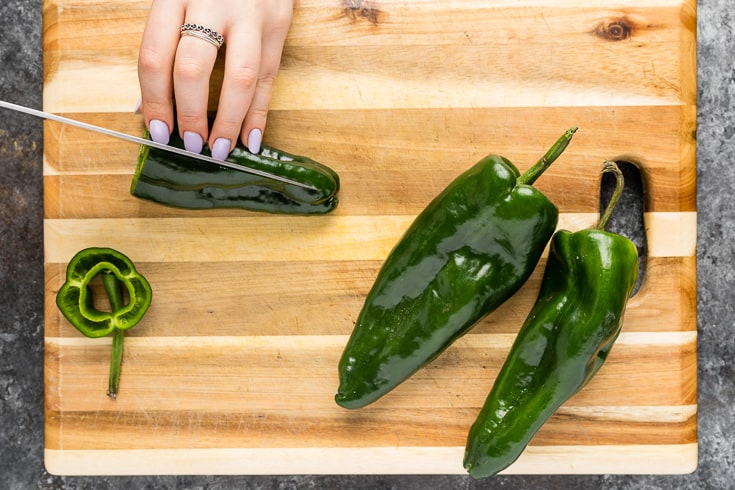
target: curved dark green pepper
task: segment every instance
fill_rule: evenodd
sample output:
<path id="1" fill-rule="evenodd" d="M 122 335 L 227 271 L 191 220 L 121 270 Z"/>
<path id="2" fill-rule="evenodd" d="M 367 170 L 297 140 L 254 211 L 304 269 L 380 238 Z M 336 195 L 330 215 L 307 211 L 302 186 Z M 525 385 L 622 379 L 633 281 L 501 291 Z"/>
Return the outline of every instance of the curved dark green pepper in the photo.
<path id="1" fill-rule="evenodd" d="M 113 343 L 108 394 L 113 399 L 117 395 L 122 357 L 124 332 L 137 324 L 146 313 L 152 301 L 152 289 L 145 277 L 138 272 L 129 258 L 120 252 L 110 248 L 91 247 L 80 251 L 72 258 L 67 267 L 65 282 L 59 290 L 56 297 L 56 303 L 60 311 L 68 321 L 84 335 L 91 338 L 97 338 L 113 334 Z M 110 311 L 102 311 L 96 308 L 92 289 L 89 284 L 100 275 L 110 303 Z M 125 288 L 128 296 L 126 304 L 121 287 Z"/>
<path id="2" fill-rule="evenodd" d="M 559 407 L 586 385 L 602 366 L 621 330 L 624 310 L 638 276 L 638 254 L 635 246 L 628 238 L 603 230 L 622 189 L 622 173 L 608 163 L 604 171 L 615 171 L 619 186 L 597 228 L 573 232 L 559 230 L 552 239 L 549 255 L 537 300 L 521 329 L 468 436 L 464 460 L 465 467 L 472 477 L 481 478 L 493 475 L 506 468 L 518 458 L 538 430 Z"/>
<path id="3" fill-rule="evenodd" d="M 339 387 L 334 400 L 344 408 L 359 408 L 377 400 L 431 361 L 482 318 L 503 303 L 520 288 L 532 272 L 557 224 L 558 210 L 540 191 L 530 185 L 563 152 L 575 132 L 576 128 L 566 132 L 539 162 L 522 175 L 510 161 L 498 155 L 487 156 L 457 178 L 421 212 L 386 259 L 367 298 L 339 362 Z"/>
<path id="4" fill-rule="evenodd" d="M 332 211 L 338 204 L 339 176 L 330 168 L 306 157 L 294 155 L 266 146 L 257 154 L 250 153 L 239 141 L 226 160 L 234 163 L 284 177 L 311 186 L 309 189 L 220 166 L 146 146 L 141 146 L 136 169 L 131 185 L 131 192 L 134 196 L 170 206 L 187 209 L 235 208 L 255 211 L 286 214 L 323 214 Z M 185 147 L 175 128 L 168 144 L 180 148 Z M 206 147 L 201 153 L 211 157 L 211 151 Z"/>

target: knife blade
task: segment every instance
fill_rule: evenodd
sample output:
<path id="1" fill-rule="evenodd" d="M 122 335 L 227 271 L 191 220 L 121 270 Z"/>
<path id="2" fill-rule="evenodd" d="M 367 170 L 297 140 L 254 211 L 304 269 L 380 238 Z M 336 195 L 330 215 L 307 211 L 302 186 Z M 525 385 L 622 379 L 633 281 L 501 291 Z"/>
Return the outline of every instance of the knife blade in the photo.
<path id="1" fill-rule="evenodd" d="M 218 160 L 206 155 L 194 153 L 183 149 L 159 143 L 154 141 L 102 127 L 65 117 L 20 105 L 0 100 L 0 108 L 6 109 L 65 124 L 106 135 L 115 138 L 173 153 L 224 167 L 270 179 L 312 190 L 318 190 L 310 185 L 263 171 L 225 161 Z"/>

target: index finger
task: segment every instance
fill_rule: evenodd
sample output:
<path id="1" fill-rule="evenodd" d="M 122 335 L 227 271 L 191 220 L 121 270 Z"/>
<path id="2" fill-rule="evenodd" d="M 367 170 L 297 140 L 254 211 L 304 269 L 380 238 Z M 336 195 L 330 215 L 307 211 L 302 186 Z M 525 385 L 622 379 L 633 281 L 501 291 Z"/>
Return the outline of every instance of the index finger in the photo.
<path id="1" fill-rule="evenodd" d="M 155 120 L 163 122 L 167 127 L 169 134 L 174 122 L 173 99 L 173 83 L 172 74 L 175 55 L 180 36 L 180 28 L 185 15 L 185 8 L 184 3 L 176 0 L 154 0 L 147 19 L 140 48 L 138 60 L 138 74 L 141 91 L 142 103 L 142 109 L 145 119 L 146 126 L 150 128 L 150 121 Z"/>

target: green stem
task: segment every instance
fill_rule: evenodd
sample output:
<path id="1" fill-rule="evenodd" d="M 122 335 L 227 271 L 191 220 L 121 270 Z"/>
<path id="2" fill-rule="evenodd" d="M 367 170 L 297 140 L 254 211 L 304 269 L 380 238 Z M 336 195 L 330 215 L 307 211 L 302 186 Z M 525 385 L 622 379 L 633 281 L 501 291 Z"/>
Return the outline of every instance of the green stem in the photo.
<path id="1" fill-rule="evenodd" d="M 624 179 L 622 171 L 614 161 L 605 161 L 602 174 L 612 172 L 616 179 L 616 186 L 609 202 L 604 212 L 601 216 L 597 228 L 599 230 L 605 230 L 608 222 L 622 194 L 624 186 Z"/>
<path id="2" fill-rule="evenodd" d="M 534 183 L 544 172 L 564 151 L 571 141 L 572 138 L 578 128 L 574 127 L 567 130 L 552 146 L 540 160 L 525 172 L 517 179 L 517 183 L 530 185 Z"/>
<path id="3" fill-rule="evenodd" d="M 107 395 L 111 398 L 115 399 L 118 391 L 122 360 L 124 335 L 124 331 L 117 329 L 113 333 L 113 338 L 109 377 L 109 382 Z M 108 271 L 102 272 L 102 281 L 110 301 L 111 311 L 116 312 L 124 307 L 120 283 L 115 275 Z"/>

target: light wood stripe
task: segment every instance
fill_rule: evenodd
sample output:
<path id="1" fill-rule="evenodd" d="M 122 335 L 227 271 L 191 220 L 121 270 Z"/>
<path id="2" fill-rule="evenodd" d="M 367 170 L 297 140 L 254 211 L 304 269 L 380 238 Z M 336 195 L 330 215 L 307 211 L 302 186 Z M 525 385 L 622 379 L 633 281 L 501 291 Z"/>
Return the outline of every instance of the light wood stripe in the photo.
<path id="1" fill-rule="evenodd" d="M 697 405 L 683 405 L 679 406 L 658 406 L 644 407 L 638 406 L 634 407 L 626 406 L 617 407 L 603 406 L 563 406 L 557 412 L 558 415 L 581 417 L 588 419 L 615 420 L 633 422 L 647 421 L 648 422 L 671 423 L 682 423 L 696 416 L 697 412 Z"/>
<path id="2" fill-rule="evenodd" d="M 383 260 L 416 216 L 345 216 L 333 215 L 307 218 L 264 216 L 218 218 L 214 217 L 149 219 L 143 218 L 45 220 L 46 262 L 51 263 L 67 263 L 77 251 L 87 247 L 104 244 L 128 253 L 134 262 L 204 262 L 304 260 L 313 261 Z M 696 213 L 648 213 L 644 219 L 650 229 L 648 257 L 694 256 L 696 239 Z M 576 213 L 560 215 L 559 229 L 578 230 L 593 226 L 598 218 L 597 214 Z"/>
<path id="3" fill-rule="evenodd" d="M 697 212 L 682 212 L 680 213 L 644 213 L 644 221 L 647 231 L 647 238 L 648 256 L 657 257 L 696 256 L 697 230 Z"/>
<path id="4" fill-rule="evenodd" d="M 198 335 L 181 337 L 129 337 L 125 343 L 131 348 L 162 348 L 175 345 L 183 349 L 196 348 L 209 348 L 276 349 L 280 348 L 297 350 L 302 348 L 317 349 L 333 349 L 342 348 L 348 339 L 345 335 L 301 335 L 215 336 Z M 616 345 L 641 346 L 683 346 L 694 343 L 698 332 L 692 331 L 684 332 L 622 332 L 616 341 Z M 470 333 L 461 340 L 467 347 L 480 348 L 491 344 L 494 348 L 509 349 L 515 338 L 515 334 L 474 334 Z M 112 339 L 108 337 L 93 339 L 81 336 L 69 337 L 46 337 L 44 342 L 62 347 L 94 347 L 102 345 L 111 345 Z"/>
<path id="5" fill-rule="evenodd" d="M 134 450 L 45 450 L 46 469 L 53 474 L 72 475 L 104 475 L 115 474 L 134 475 L 157 474 L 238 474 L 242 475 L 295 474 L 373 474 L 378 467 L 381 474 L 466 474 L 461 465 L 464 447 L 427 447 L 411 448 L 380 447 L 376 448 L 314 448 L 274 449 L 264 448 Z M 502 474 L 544 474 L 553 466 L 559 474 L 687 474 L 696 469 L 698 447 L 696 443 L 669 445 L 634 445 L 529 447 L 512 466 L 505 470 Z"/>
<path id="6" fill-rule="evenodd" d="M 273 109 L 282 111 L 319 109 L 340 110 L 400 108 L 405 109 L 418 108 L 525 107 L 529 105 L 541 107 L 568 107 L 572 104 L 581 107 L 608 106 L 667 106 L 680 104 L 679 93 L 667 91 L 665 85 L 658 86 L 649 94 L 636 94 L 632 87 L 585 88 L 571 83 L 550 85 L 544 80 L 521 83 L 510 90 L 506 79 L 454 82 L 451 91 L 446 86 L 451 76 L 462 78 L 460 74 L 448 73 L 446 79 L 422 78 L 422 74 L 417 74 L 409 79 L 396 78 L 387 83 L 386 78 L 369 73 L 355 74 L 338 65 L 315 76 L 309 66 L 289 68 L 287 64 L 279 72 L 271 105 Z M 99 112 L 104 111 L 131 112 L 140 96 L 135 58 L 131 56 L 126 65 L 109 65 L 105 61 L 65 60 L 58 63 L 59 74 L 47 81 L 48 93 L 57 93 L 56 98 L 45 97 L 43 107 L 47 112 Z M 110 81 L 121 87 L 113 96 L 99 82 L 98 74 L 103 71 L 109 75 Z M 347 54 L 335 53 L 335 57 L 355 58 L 365 49 L 360 47 Z M 416 50 L 415 59 L 423 56 L 434 47 Z M 570 64 L 577 55 L 570 51 L 566 56 Z M 449 50 L 444 55 L 449 61 L 454 54 Z M 316 96 L 301 98 L 305 92 Z M 80 52 L 77 56 L 84 57 L 88 53 Z M 215 99 L 210 103 L 216 107 Z M 657 91 L 665 92 L 662 97 Z"/>

